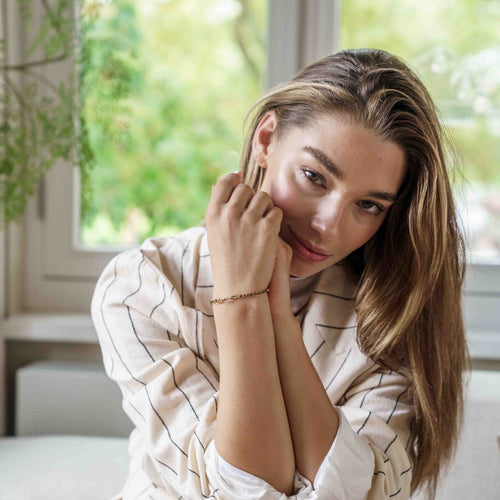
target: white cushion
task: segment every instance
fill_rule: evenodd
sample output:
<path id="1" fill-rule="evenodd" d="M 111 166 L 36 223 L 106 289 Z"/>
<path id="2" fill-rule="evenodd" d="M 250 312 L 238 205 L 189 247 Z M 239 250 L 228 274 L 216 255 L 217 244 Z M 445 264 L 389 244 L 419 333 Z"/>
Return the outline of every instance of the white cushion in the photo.
<path id="1" fill-rule="evenodd" d="M 35 436 L 31 437 L 8 437 L 0 438 L 0 499 L 5 500 L 68 500 L 96 500 L 108 499 L 119 492 L 124 484 L 128 468 L 128 438 L 115 438 L 87 436 Z"/>

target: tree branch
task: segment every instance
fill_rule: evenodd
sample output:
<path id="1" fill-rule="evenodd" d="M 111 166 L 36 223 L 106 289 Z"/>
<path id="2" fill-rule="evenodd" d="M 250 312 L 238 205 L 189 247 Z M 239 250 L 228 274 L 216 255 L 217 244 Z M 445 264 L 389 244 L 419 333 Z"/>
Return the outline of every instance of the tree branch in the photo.
<path id="1" fill-rule="evenodd" d="M 42 0 L 42 4 L 52 26 L 57 33 L 59 37 L 62 46 L 64 51 L 65 39 L 61 25 L 60 21 L 54 16 L 51 8 L 47 1 L 48 0 Z"/>
<path id="2" fill-rule="evenodd" d="M 251 72 L 257 81 L 261 80 L 260 79 L 260 72 L 257 66 L 251 57 L 248 51 L 244 40 L 243 29 L 243 25 L 245 21 L 248 17 L 248 4 L 247 0 L 240 0 L 242 10 L 240 14 L 235 22 L 234 29 L 235 37 L 236 41 L 249 68 Z"/>
<path id="3" fill-rule="evenodd" d="M 34 148 L 37 143 L 37 134 L 36 125 L 34 124 L 31 111 L 29 107 L 26 103 L 22 95 L 16 88 L 14 84 L 5 76 L 4 82 L 3 82 L 7 89 L 13 94 L 16 99 L 21 110 L 22 115 L 21 115 L 24 122 L 29 124 L 29 128 L 26 127 L 28 136 L 31 136 L 31 141 Z"/>
<path id="4" fill-rule="evenodd" d="M 25 71 L 27 68 L 38 67 L 62 61 L 68 57 L 67 53 L 53 58 L 36 61 L 29 62 L 15 65 L 8 65 L 0 66 L 0 71 Z"/>

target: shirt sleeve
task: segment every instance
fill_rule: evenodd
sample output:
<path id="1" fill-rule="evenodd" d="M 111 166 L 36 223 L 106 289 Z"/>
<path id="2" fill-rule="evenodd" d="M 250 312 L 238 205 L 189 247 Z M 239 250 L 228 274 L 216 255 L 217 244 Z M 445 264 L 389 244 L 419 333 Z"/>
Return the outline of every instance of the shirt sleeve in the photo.
<path id="1" fill-rule="evenodd" d="M 227 462 L 219 455 L 213 442 L 210 444 L 206 454 L 210 456 L 209 474 L 214 484 L 225 486 L 226 491 L 238 491 L 239 495 L 227 498 L 237 500 L 242 498 L 255 499 L 284 500 L 291 498 L 298 500 L 312 500 L 321 499 L 338 500 L 342 498 L 357 499 L 366 498 L 366 491 L 370 486 L 374 465 L 373 455 L 368 444 L 363 441 L 360 446 L 353 443 L 353 432 L 346 418 L 340 409 L 336 408 L 339 415 L 339 428 L 333 443 L 318 471 L 313 484 L 297 470 L 295 471 L 293 496 L 288 497 L 283 493 L 278 491 L 271 485 L 264 480 L 238 468 Z M 345 495 L 341 497 L 336 495 L 340 490 Z"/>
<path id="2" fill-rule="evenodd" d="M 410 497 L 411 467 L 406 449 L 409 441 L 411 413 L 407 398 L 409 386 L 406 378 L 394 372 L 381 369 L 366 377 L 363 381 L 351 386 L 344 396 L 344 405 L 335 407 L 339 416 L 339 425 L 336 437 L 318 470 L 313 484 L 296 470 L 293 496 L 289 497 L 278 491 L 264 480 L 233 466 L 220 457 L 213 443 L 208 451 L 212 457 L 210 473 L 215 484 L 225 484 L 228 489 L 245 492 L 246 496 L 228 497 L 235 498 L 282 500 L 289 498 L 300 500 L 328 499 L 333 500 L 373 500 L 392 499 L 403 500 Z"/>
<path id="3" fill-rule="evenodd" d="M 384 500 L 388 499 L 405 500 L 409 498 L 412 473 L 412 468 L 407 450 L 410 442 L 410 426 L 412 419 L 412 410 L 409 393 L 410 383 L 406 377 L 396 372 L 380 368 L 350 386 L 337 408 L 340 419 L 339 431 L 332 446 L 320 467 L 314 481 L 314 489 L 331 493 L 332 497 L 341 500 L 365 499 L 370 500 Z"/>
<path id="4" fill-rule="evenodd" d="M 187 320 L 198 315 L 188 315 L 179 294 L 167 277 L 148 260 L 140 249 L 132 249 L 121 253 L 108 263 L 97 282 L 91 306 L 91 312 L 102 352 L 105 369 L 109 377 L 117 383 L 123 395 L 123 408 L 141 435 L 142 466 L 153 482 L 169 491 L 173 489 L 186 498 L 196 499 L 209 498 L 224 499 L 224 494 L 211 484 L 206 473 L 206 452 L 214 438 L 219 390 L 218 377 L 211 365 L 189 348 L 182 333 L 187 328 L 196 328 Z"/>
<path id="5" fill-rule="evenodd" d="M 213 441 L 209 446 L 206 454 L 208 475 L 213 483 L 227 494 L 225 497 L 229 500 L 285 500 L 289 498 L 296 500 L 305 500 L 317 498 L 312 485 L 308 479 L 301 475 L 298 470 L 295 471 L 293 496 L 289 497 L 285 494 L 277 490 L 265 480 L 234 466 L 222 458 L 217 451 Z"/>

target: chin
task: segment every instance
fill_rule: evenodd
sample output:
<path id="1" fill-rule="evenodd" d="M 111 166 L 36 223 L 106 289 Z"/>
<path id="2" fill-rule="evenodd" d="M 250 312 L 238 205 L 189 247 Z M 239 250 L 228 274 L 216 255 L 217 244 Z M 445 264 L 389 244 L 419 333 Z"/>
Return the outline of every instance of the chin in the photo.
<path id="1" fill-rule="evenodd" d="M 294 257 L 292 260 L 290 268 L 290 275 L 294 277 L 307 277 L 317 273 L 325 268 L 323 267 L 315 266 L 304 262 L 299 259 Z"/>
<path id="2" fill-rule="evenodd" d="M 327 263 L 326 261 L 322 263 L 309 263 L 304 261 L 299 257 L 293 255 L 290 268 L 290 275 L 294 277 L 307 277 L 320 272 L 339 262 L 337 259 L 333 259 Z"/>

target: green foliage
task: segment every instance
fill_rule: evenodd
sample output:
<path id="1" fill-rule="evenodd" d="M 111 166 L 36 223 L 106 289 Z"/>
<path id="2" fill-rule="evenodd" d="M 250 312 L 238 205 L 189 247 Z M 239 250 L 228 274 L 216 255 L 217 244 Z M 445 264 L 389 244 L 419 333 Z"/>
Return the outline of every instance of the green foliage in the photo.
<path id="1" fill-rule="evenodd" d="M 499 31 L 500 21 L 500 3 L 496 0 L 443 0 L 409 0 L 402 2 L 398 0 L 350 0 L 342 3 L 341 46 L 352 48 L 370 47 L 383 49 L 403 57 L 415 70 L 432 94 L 452 135 L 469 180 L 500 185 L 500 171 L 498 167 L 500 159 L 500 74 L 498 68 L 500 61 Z"/>
<path id="2" fill-rule="evenodd" d="M 245 2 L 212 0 L 203 2 L 193 0 L 137 3 L 130 0 L 119 0 L 108 4 L 86 3 L 89 20 L 84 25 L 83 47 L 87 54 L 82 89 L 82 113 L 87 124 L 90 144 L 96 159 L 96 168 L 92 175 L 93 205 L 83 213 L 83 233 L 86 244 L 135 244 L 150 236 L 175 232 L 200 223 L 204 216 L 212 185 L 225 172 L 238 169 L 243 117 L 248 107 L 261 93 L 265 54 L 264 33 L 265 1 Z M 135 231 L 132 236 L 124 234 L 129 230 Z"/>
<path id="3" fill-rule="evenodd" d="M 84 178 L 88 179 L 88 172 L 92 165 L 92 153 L 87 144 L 85 132 L 76 135 L 73 118 L 75 109 L 74 90 L 75 79 L 71 77 L 58 85 L 44 78 L 39 71 L 41 67 L 65 60 L 72 56 L 74 35 L 73 0 L 59 0 L 55 2 L 41 1 L 43 12 L 39 24 L 34 23 L 34 5 L 32 0 L 18 0 L 17 4 L 24 26 L 26 37 L 32 41 L 22 60 L 6 65 L 2 50 L 2 80 L 4 91 L 1 96 L 1 103 L 4 113 L 1 127 L 2 139 L 0 143 L 0 202 L 2 206 L 1 224 L 16 220 L 23 214 L 28 198 L 33 195 L 36 187 L 47 171 L 60 159 L 71 161 L 76 148 L 80 160 L 79 164 Z M 82 123 L 80 129 L 85 131 Z"/>
<path id="4" fill-rule="evenodd" d="M 41 20 L 35 23 L 33 0 L 16 0 L 28 36 L 26 62 L 13 67 L 3 64 L 1 105 L 5 116 L 0 126 L 0 194 L 4 220 L 10 222 L 23 213 L 27 198 L 32 195 L 40 179 L 59 158 L 78 163 L 82 182 L 81 206 L 83 242 L 91 245 L 135 244 L 150 236 L 177 232 L 202 221 L 210 193 L 210 188 L 223 173 L 237 169 L 242 140 L 242 121 L 247 108 L 262 93 L 266 48 L 266 0 L 171 0 L 163 2 L 122 0 L 81 0 L 81 42 L 76 47 L 73 0 L 39 0 L 44 13 Z M 443 110 L 463 158 L 469 179 L 499 183 L 500 142 L 498 138 L 498 115 L 500 107 L 500 85 L 484 85 L 495 81 L 498 64 L 482 67 L 477 56 L 487 47 L 498 47 L 498 30 L 492 25 L 500 20 L 500 3 L 495 0 L 432 1 L 352 0 L 342 2 L 341 47 L 379 47 L 401 55 L 416 69 Z M 68 80 L 56 86 L 38 76 L 39 67 L 74 56 L 77 70 Z M 19 87 L 16 76 L 22 73 L 25 84 Z M 3 59 L 4 43 L 0 39 L 0 55 Z"/>

